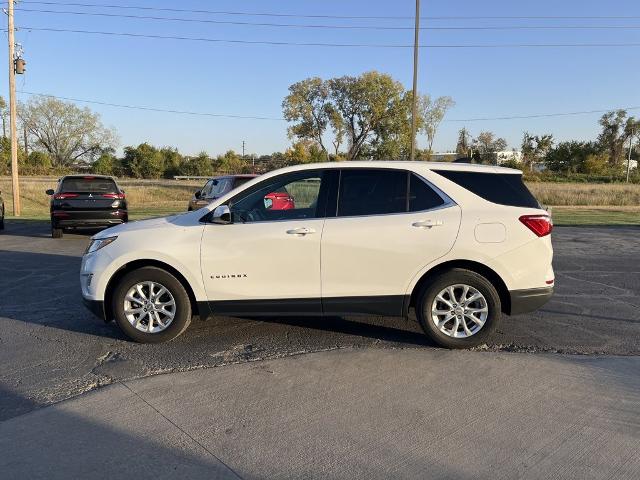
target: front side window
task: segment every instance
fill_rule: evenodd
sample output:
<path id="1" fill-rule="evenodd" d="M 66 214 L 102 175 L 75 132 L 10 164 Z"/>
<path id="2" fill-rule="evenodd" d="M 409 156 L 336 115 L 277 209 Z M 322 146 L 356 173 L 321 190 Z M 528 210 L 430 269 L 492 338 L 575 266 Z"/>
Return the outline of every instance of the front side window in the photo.
<path id="1" fill-rule="evenodd" d="M 232 179 L 228 178 L 222 178 L 220 179 L 214 179 L 212 187 L 209 195 L 208 196 L 216 198 L 221 196 L 228 191 L 232 189 L 230 188 Z"/>
<path id="2" fill-rule="evenodd" d="M 234 223 L 250 223 L 255 222 L 318 218 L 324 216 L 324 212 L 320 212 L 319 204 L 324 175 L 324 171 L 310 171 L 282 175 L 265 181 L 242 193 L 231 201 L 229 205 Z"/>
<path id="3" fill-rule="evenodd" d="M 213 180 L 209 180 L 202 189 L 201 191 L 201 195 L 202 197 L 206 197 L 210 194 L 212 186 L 213 186 Z"/>

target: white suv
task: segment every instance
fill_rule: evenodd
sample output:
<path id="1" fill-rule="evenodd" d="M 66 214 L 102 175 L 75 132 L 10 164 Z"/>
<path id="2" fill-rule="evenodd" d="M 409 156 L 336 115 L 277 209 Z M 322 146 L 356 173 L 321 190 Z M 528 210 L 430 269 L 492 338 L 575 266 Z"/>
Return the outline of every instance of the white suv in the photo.
<path id="1" fill-rule="evenodd" d="M 466 349 L 486 341 L 504 313 L 511 315 L 534 310 L 546 302 L 553 293 L 551 219 L 523 184 L 520 170 L 465 164 L 390 161 L 386 162 L 343 162 L 289 167 L 260 176 L 195 212 L 119 225 L 95 235 L 83 259 L 81 270 L 82 295 L 89 308 L 107 321 L 114 319 L 129 337 L 140 342 L 160 342 L 173 339 L 186 329 L 194 314 L 203 319 L 211 316 L 354 315 L 407 316 L 411 307 L 426 334 L 441 346 Z"/>

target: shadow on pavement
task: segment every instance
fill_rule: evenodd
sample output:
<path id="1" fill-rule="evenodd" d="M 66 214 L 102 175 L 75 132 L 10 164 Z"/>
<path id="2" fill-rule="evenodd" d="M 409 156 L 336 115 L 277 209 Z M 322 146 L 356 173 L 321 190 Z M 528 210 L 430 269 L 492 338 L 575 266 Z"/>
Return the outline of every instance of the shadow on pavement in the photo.
<path id="1" fill-rule="evenodd" d="M 61 405 L 54 405 L 20 417 L 0 422 L 0 468 L 3 478 L 36 478 L 59 479 L 82 478 L 175 478 L 230 479 L 239 477 L 208 450 L 203 447 L 189 435 L 162 416 L 145 402 L 121 385 L 114 385 L 110 393 L 115 397 L 111 405 L 97 397 L 87 399 L 91 407 L 80 413 L 73 413 Z M 0 396 L 13 394 L 0 387 Z M 17 398 L 16 405 L 29 401 Z M 126 412 L 121 413 L 120 408 L 125 408 Z"/>

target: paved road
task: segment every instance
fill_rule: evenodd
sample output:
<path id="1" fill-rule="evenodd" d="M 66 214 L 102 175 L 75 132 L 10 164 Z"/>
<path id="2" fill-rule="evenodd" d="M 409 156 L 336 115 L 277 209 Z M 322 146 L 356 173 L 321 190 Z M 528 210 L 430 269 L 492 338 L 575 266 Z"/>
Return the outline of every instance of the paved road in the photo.
<path id="1" fill-rule="evenodd" d="M 42 222 L 10 223 L 0 237 L 0 421 L 119 380 L 294 354 L 353 347 L 374 349 L 434 349 L 414 321 L 378 317 L 337 319 L 287 318 L 268 320 L 220 318 L 206 322 L 194 322 L 186 333 L 173 342 L 162 345 L 139 345 L 126 341 L 114 324 L 105 324 L 88 313 L 81 304 L 78 281 L 80 258 L 89 236 L 67 235 L 59 241 L 48 237 L 48 225 Z M 538 313 L 506 319 L 485 350 L 630 355 L 640 355 L 640 229 L 635 227 L 556 228 L 553 239 L 556 250 L 557 295 Z"/>
<path id="2" fill-rule="evenodd" d="M 640 479 L 640 357 L 625 357 L 450 351 L 428 349 L 345 349 L 120 382 L 83 396 L 0 423 L 0 470 L 6 478 L 54 479 L 87 478 L 219 479 L 324 478 L 377 479 L 397 478 L 502 479 Z"/>

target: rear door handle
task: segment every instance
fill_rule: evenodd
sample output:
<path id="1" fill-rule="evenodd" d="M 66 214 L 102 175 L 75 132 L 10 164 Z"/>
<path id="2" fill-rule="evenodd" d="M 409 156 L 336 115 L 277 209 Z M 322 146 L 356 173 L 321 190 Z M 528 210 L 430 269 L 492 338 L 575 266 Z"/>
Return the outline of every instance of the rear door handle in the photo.
<path id="1" fill-rule="evenodd" d="M 304 227 L 300 227 L 302 228 L 297 228 L 289 230 L 286 231 L 287 234 L 292 235 L 304 236 L 304 235 L 316 233 L 316 230 L 312 228 Z"/>
<path id="2" fill-rule="evenodd" d="M 432 220 L 428 219 L 430 220 L 425 220 L 419 221 L 412 223 L 412 226 L 418 228 L 430 228 L 443 225 L 443 221 L 441 220 Z"/>

